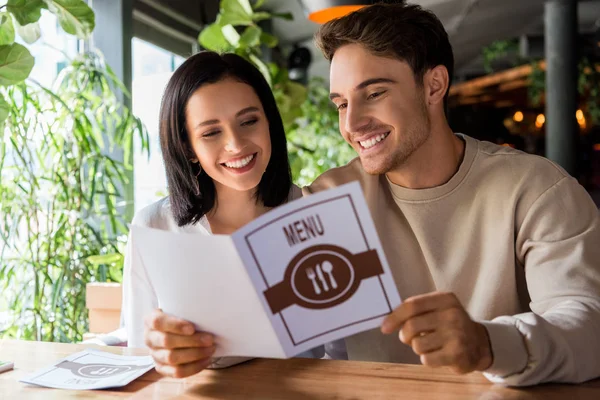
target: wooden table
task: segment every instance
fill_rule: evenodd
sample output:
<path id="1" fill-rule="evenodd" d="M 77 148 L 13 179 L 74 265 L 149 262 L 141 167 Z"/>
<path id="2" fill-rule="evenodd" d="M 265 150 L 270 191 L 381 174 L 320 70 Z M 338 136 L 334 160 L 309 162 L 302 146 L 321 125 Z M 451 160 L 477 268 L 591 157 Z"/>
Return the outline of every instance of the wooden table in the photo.
<path id="1" fill-rule="evenodd" d="M 491 384 L 481 375 L 476 373 L 460 376 L 443 369 L 432 369 L 422 366 L 395 364 L 302 359 L 280 360 L 256 360 L 228 369 L 203 372 L 195 376 L 180 380 L 162 377 L 152 370 L 126 387 L 116 390 L 90 391 L 69 391 L 41 388 L 19 383 L 18 379 L 61 358 L 91 346 L 52 343 L 0 340 L 0 359 L 15 361 L 15 370 L 0 374 L 0 399 L 41 399 L 45 400 L 77 398 L 90 399 L 112 397 L 143 399 L 310 399 L 462 399 L 545 399 L 600 399 L 600 379 L 580 385 L 544 385 L 527 389 L 510 389 Z M 146 350 L 109 347 L 101 347 L 102 350 L 128 355 L 146 355 Z"/>

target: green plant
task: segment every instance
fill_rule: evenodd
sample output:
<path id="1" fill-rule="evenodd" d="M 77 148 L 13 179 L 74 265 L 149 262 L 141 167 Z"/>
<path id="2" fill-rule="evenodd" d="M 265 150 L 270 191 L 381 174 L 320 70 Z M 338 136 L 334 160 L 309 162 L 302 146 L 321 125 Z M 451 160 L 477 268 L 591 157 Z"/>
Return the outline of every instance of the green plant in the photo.
<path id="1" fill-rule="evenodd" d="M 88 38 L 95 26 L 95 15 L 91 9 L 84 0 L 0 0 L 0 86 L 10 86 L 24 81 L 29 75 L 34 65 L 35 61 L 28 49 L 15 41 L 17 33 L 28 45 L 36 42 L 40 37 L 40 27 L 38 21 L 41 16 L 41 10 L 46 9 L 55 15 L 64 31 L 83 39 Z M 0 98 L 0 119 L 9 116 Z"/>
<path id="2" fill-rule="evenodd" d="M 487 73 L 492 73 L 493 71 L 492 63 L 497 59 L 509 55 L 518 53 L 519 45 L 518 39 L 511 39 L 507 40 L 498 40 L 493 42 L 489 45 L 483 48 L 482 54 L 483 56 L 483 64 L 484 68 Z"/>
<path id="3" fill-rule="evenodd" d="M 11 320 L 7 329 L 0 333 L 6 336 L 49 341 L 79 341 L 87 328 L 87 315 L 85 305 L 85 284 L 91 281 L 121 281 L 121 256 L 110 255 L 121 251 L 127 231 L 124 219 L 123 189 L 128 183 L 128 173 L 131 168 L 131 145 L 134 135 L 139 135 L 147 152 L 148 144 L 147 134 L 140 121 L 121 105 L 115 93 L 116 87 L 127 92 L 99 55 L 89 54 L 75 59 L 61 73 L 51 90 L 29 80 L 1 90 L 8 116 L 0 145 L 0 292 L 10 308 Z M 120 161 L 111 155 L 125 149 L 124 161 Z M 90 256 L 104 255 L 96 264 L 90 262 Z"/>
<path id="4" fill-rule="evenodd" d="M 585 101 L 585 107 L 592 123 L 600 123 L 600 64 L 594 62 L 587 57 L 581 57 L 578 63 L 578 91 L 580 95 Z M 528 63 L 531 65 L 532 71 L 529 77 L 528 94 L 528 98 L 532 105 L 537 106 L 541 105 L 546 88 L 546 73 L 541 64 L 542 60 L 538 59 L 517 57 L 514 66 Z M 492 42 L 489 46 L 483 48 L 482 52 L 484 63 L 484 68 L 487 73 L 493 73 L 492 62 L 498 58 L 504 56 L 517 53 L 519 45 L 518 39 L 511 39 L 507 40 L 501 40 Z"/>
<path id="5" fill-rule="evenodd" d="M 356 154 L 339 134 L 337 112 L 329 100 L 326 84 L 323 79 L 311 79 L 307 87 L 290 80 L 287 69 L 283 66 L 263 61 L 263 49 L 277 47 L 279 43 L 278 38 L 260 29 L 259 22 L 277 18 L 292 19 L 291 14 L 272 14 L 260 9 L 264 1 L 259 0 L 252 4 L 247 0 L 221 0 L 220 11 L 215 22 L 207 27 L 200 33 L 199 42 L 205 49 L 222 52 L 233 52 L 244 57 L 253 63 L 263 74 L 271 86 L 281 114 L 288 138 L 290 159 L 294 181 L 301 186 L 308 184 L 327 169 L 347 163 Z"/>
<path id="6" fill-rule="evenodd" d="M 357 155 L 354 150 L 344 140 L 339 131 L 338 112 L 329 99 L 329 93 L 326 82 L 322 78 L 314 77 L 308 83 L 308 96 L 301 106 L 302 117 L 297 119 L 297 127 L 288 132 L 288 150 L 295 183 L 302 187 L 310 184 L 321 174 L 332 168 L 344 165 Z"/>
<path id="7" fill-rule="evenodd" d="M 588 57 L 582 57 L 579 61 L 577 66 L 578 72 L 577 85 L 578 83 L 578 92 L 583 100 L 583 104 L 593 125 L 600 123 L 600 64 L 592 62 Z M 540 105 L 546 88 L 546 71 L 541 67 L 539 59 L 531 62 L 532 68 L 532 72 L 529 78 L 528 96 L 532 104 L 536 106 Z"/>

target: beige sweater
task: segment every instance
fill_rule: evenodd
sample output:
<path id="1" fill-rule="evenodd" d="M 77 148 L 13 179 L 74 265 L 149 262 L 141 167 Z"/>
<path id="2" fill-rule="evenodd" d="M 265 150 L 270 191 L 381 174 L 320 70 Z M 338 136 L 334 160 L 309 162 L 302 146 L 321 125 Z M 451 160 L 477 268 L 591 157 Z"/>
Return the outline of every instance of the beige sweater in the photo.
<path id="1" fill-rule="evenodd" d="M 600 219 L 598 210 L 584 189 L 558 166 L 546 159 L 460 135 L 466 142 L 465 155 L 458 172 L 444 185 L 430 189 L 412 190 L 391 184 L 384 175 L 374 176 L 364 173 L 358 158 L 344 167 L 328 171 L 304 191 L 310 193 L 358 180 L 361 184 L 402 299 L 432 291 L 450 291 L 455 293 L 471 316 L 485 325 L 489 332 L 494 358 L 493 364 L 485 374 L 490 381 L 512 385 L 530 385 L 548 381 L 579 382 L 600 376 Z M 349 359 L 388 362 L 419 363 L 418 357 L 394 335 L 384 336 L 376 329 L 345 339 Z"/>

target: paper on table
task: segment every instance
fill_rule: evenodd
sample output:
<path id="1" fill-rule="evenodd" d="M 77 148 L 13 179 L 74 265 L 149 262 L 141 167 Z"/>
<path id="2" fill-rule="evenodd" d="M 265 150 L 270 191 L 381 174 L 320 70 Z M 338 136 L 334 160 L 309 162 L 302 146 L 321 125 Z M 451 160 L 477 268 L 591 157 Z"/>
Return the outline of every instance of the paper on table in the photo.
<path id="1" fill-rule="evenodd" d="M 20 380 L 20 382 L 41 386 L 53 388 L 75 390 L 84 390 L 101 389 L 125 386 L 154 367 L 153 359 L 149 356 L 125 356 L 89 349 L 78 352 L 56 362 L 51 366 L 42 369 Z"/>
<path id="2" fill-rule="evenodd" d="M 14 364 L 11 362 L 5 361 L 1 361 L 0 359 L 0 373 L 8 371 L 14 368 Z"/>

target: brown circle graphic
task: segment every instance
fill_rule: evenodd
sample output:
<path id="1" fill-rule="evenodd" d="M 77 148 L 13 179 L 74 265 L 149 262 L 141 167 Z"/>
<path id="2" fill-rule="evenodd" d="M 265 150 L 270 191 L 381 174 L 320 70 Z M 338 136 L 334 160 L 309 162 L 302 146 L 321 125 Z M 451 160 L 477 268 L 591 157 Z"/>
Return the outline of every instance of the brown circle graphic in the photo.
<path id="1" fill-rule="evenodd" d="M 304 301 L 315 304 L 327 304 L 333 302 L 337 299 L 342 297 L 351 289 L 355 274 L 351 263 L 349 259 L 337 251 L 325 250 L 318 250 L 301 258 L 293 268 L 291 279 L 291 283 L 292 289 L 298 298 Z"/>
<path id="2" fill-rule="evenodd" d="M 287 265 L 282 281 L 267 289 L 264 294 L 273 314 L 277 313 L 294 304 L 311 309 L 323 309 L 333 307 L 346 301 L 356 292 L 362 280 L 385 273 L 384 272 L 376 250 L 372 249 L 356 254 L 352 254 L 347 250 L 335 245 L 316 245 L 300 251 Z"/>

